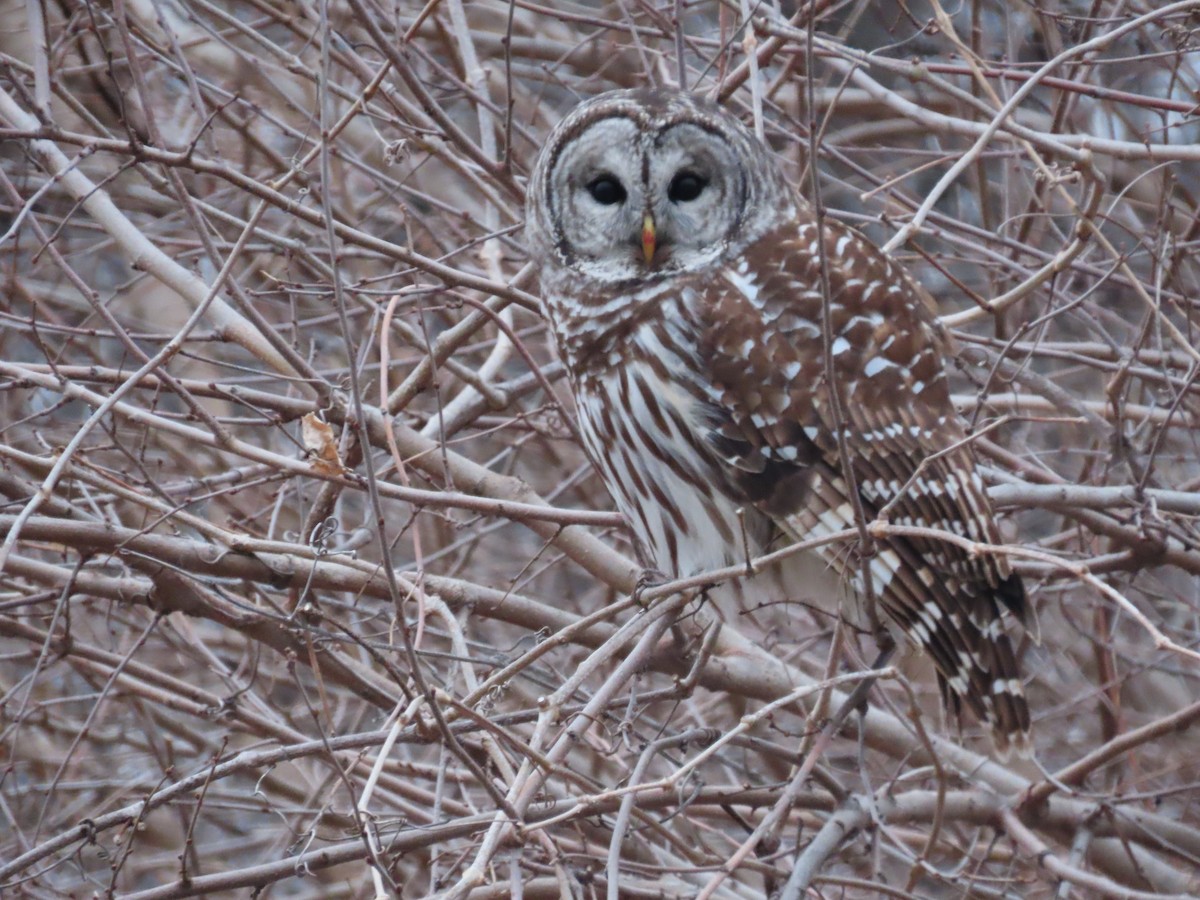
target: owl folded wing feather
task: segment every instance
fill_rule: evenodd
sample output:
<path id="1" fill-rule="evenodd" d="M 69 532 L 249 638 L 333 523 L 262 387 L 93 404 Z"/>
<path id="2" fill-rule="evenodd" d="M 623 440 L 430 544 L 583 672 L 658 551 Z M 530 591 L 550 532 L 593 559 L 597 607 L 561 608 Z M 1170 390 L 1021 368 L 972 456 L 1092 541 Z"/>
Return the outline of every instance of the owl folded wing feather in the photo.
<path id="1" fill-rule="evenodd" d="M 869 521 L 886 509 L 888 523 L 925 530 L 923 534 L 890 535 L 876 543 L 868 563 L 873 593 L 881 610 L 933 659 L 948 707 L 957 712 L 964 706 L 992 724 L 998 748 L 1025 744 L 1030 719 L 1011 644 L 1001 629 L 1000 603 L 1021 618 L 1025 613 L 1024 589 L 1003 555 L 969 548 L 948 535 L 976 545 L 998 545 L 998 531 L 964 431 L 954 412 L 941 362 L 947 342 L 919 288 L 897 266 L 856 232 L 830 221 L 819 227 L 813 219 L 776 230 L 750 247 L 739 262 L 703 286 L 707 325 L 699 348 L 702 364 L 712 375 L 708 415 L 712 448 L 725 464 L 730 483 L 769 517 L 787 539 L 799 541 L 855 527 L 855 511 L 838 444 L 837 429 L 841 425 L 860 506 Z M 862 591 L 859 554 L 842 546 L 825 550 L 828 562 Z M 829 369 L 826 356 L 819 233 L 823 239 L 829 298 Z M 836 386 L 837 409 L 830 392 Z"/>

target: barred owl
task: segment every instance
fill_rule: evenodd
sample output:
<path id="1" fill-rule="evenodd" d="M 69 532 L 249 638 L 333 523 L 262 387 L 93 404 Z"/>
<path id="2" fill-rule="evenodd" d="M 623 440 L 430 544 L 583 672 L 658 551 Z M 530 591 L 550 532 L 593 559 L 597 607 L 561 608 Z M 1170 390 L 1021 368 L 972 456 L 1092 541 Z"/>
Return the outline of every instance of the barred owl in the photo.
<path id="1" fill-rule="evenodd" d="M 933 658 L 945 707 L 957 716 L 965 709 L 990 726 L 998 751 L 1027 750 L 1030 717 L 1013 648 L 1002 626 L 1002 606 L 1023 619 L 1026 592 L 1003 555 L 974 553 L 930 530 L 976 542 L 998 543 L 998 531 L 965 432 L 952 407 L 943 361 L 947 340 L 915 281 L 859 233 L 832 220 L 818 221 L 811 206 L 790 187 L 768 150 L 734 116 L 695 96 L 664 89 L 610 92 L 579 105 L 557 126 L 540 153 L 528 189 L 526 241 L 540 272 L 544 306 L 574 393 L 586 450 L 654 567 L 671 576 L 690 576 L 854 526 L 857 505 L 870 521 L 887 506 L 890 523 L 926 528 L 926 532 L 882 537 L 864 562 L 856 541 L 828 543 L 776 572 L 785 594 L 838 607 L 847 621 L 863 621 L 864 571 L 887 626 Z M 815 568 L 835 577 L 842 590 L 816 589 Z M 844 467 L 838 427 L 850 462 Z"/>

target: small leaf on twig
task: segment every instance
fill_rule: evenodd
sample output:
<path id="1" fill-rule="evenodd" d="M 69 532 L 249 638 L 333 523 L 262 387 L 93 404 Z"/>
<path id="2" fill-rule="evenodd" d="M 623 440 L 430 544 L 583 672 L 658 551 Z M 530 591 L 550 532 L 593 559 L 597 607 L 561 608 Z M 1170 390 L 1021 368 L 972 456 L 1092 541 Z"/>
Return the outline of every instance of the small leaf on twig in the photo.
<path id="1" fill-rule="evenodd" d="M 330 425 L 322 420 L 314 413 L 307 413 L 302 420 L 302 439 L 306 450 L 310 454 L 315 468 L 323 474 L 344 474 L 348 471 L 343 464 L 338 451 L 336 437 Z"/>

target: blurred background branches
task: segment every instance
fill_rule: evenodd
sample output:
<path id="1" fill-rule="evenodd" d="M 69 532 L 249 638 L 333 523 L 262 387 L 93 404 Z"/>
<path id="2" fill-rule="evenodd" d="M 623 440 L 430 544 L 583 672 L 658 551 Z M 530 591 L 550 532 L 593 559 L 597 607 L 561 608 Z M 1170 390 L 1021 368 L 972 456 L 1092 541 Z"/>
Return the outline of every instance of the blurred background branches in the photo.
<path id="1" fill-rule="evenodd" d="M 1164 897 L 1200 892 L 1197 664 L 1200 638 L 1200 340 L 1200 180 L 1200 0 L 967 0 L 960 2 L 637 0 L 585 3 L 336 0 L 5 0 L 0 6 L 0 885 L 4 896 L 637 897 Z M 865 648 L 807 609 L 766 609 L 718 622 L 702 588 L 735 570 L 668 585 L 649 577 L 576 442 L 568 392 L 551 348 L 522 241 L 525 178 L 545 134 L 576 101 L 615 87 L 680 84 L 723 101 L 759 129 L 800 186 L 817 165 L 829 214 L 860 228 L 917 272 L 958 340 L 956 401 L 975 434 L 1011 554 L 1031 589 L 1041 637 L 1019 647 L 1035 714 L 1036 760 L 996 761 L 975 723 L 942 721 L 932 678 L 917 659 L 867 678 Z M 865 707 L 842 709 L 857 685 L 870 686 Z"/>

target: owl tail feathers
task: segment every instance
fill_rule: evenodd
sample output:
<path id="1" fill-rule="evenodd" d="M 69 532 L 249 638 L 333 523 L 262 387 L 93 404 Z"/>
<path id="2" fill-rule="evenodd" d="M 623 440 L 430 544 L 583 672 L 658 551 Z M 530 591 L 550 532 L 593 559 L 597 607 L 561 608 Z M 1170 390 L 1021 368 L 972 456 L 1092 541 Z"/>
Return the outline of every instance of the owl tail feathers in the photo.
<path id="1" fill-rule="evenodd" d="M 967 707 L 976 718 L 990 726 L 995 755 L 1004 762 L 1015 756 L 1027 759 L 1034 755 L 1031 737 L 1031 717 L 1022 681 L 1009 638 L 997 628 L 989 632 L 976 632 L 978 640 L 968 654 L 960 654 L 961 666 L 956 672 L 948 673 L 938 664 L 938 681 L 945 708 L 961 721 L 963 708 Z"/>
<path id="2" fill-rule="evenodd" d="M 1023 759 L 1033 758 L 1034 750 L 1031 735 L 1028 706 L 1022 689 L 1019 694 L 1009 694 L 1004 701 L 997 701 L 995 715 L 989 715 L 987 720 L 991 727 L 991 734 L 993 746 L 996 756 L 1002 761 L 1007 761 L 1014 756 Z M 1020 687 L 1020 681 L 1014 682 Z"/>

